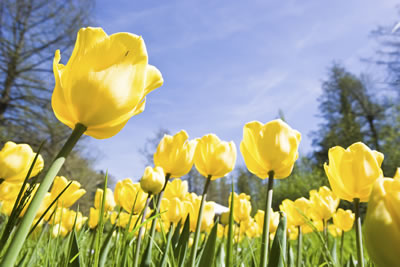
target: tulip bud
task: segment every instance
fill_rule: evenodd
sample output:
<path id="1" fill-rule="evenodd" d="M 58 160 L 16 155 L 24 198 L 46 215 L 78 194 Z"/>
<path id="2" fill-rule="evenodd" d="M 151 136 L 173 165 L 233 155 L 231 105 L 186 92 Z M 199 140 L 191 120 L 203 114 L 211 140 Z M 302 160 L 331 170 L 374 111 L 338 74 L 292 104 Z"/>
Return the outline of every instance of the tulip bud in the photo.
<path id="1" fill-rule="evenodd" d="M 162 189 L 164 185 L 165 181 L 165 176 L 164 172 L 162 168 L 158 166 L 152 169 L 149 165 L 145 170 L 144 174 L 140 181 L 140 185 L 143 191 L 149 194 L 158 194 Z"/>
<path id="2" fill-rule="evenodd" d="M 311 204 L 309 200 L 303 197 L 294 201 L 287 199 L 283 200 L 281 205 L 280 206 L 280 210 L 284 212 L 285 212 L 287 218 L 288 225 L 301 226 L 307 223 L 304 217 L 307 213 L 309 209 Z"/>
<path id="3" fill-rule="evenodd" d="M 229 142 L 221 141 L 215 134 L 209 134 L 202 137 L 199 141 L 197 145 L 194 158 L 194 162 L 195 166 L 199 173 L 205 177 L 211 176 L 212 180 L 225 176 L 232 171 L 235 165 L 236 159 L 236 147 L 233 141 Z"/>
<path id="4" fill-rule="evenodd" d="M 194 157 L 194 153 L 196 148 L 197 140 L 188 141 L 188 135 L 185 130 L 181 130 L 181 131 L 173 136 L 168 135 L 164 135 L 164 136 L 158 145 L 156 153 L 154 155 L 154 164 L 163 168 L 165 173 L 166 174 L 170 174 L 172 178 L 182 177 L 188 173 L 191 169 L 193 165 Z"/>
<path id="5" fill-rule="evenodd" d="M 28 144 L 15 144 L 14 142 L 8 141 L 0 151 L 0 181 L 5 181 L 15 183 L 22 183 L 24 180 L 31 166 L 36 155 Z M 43 159 L 41 155 L 39 155 L 32 170 L 31 174 L 29 178 L 36 176 L 44 167 L 44 163 Z"/>
<path id="6" fill-rule="evenodd" d="M 275 233 L 275 232 L 277 229 L 279 222 L 280 216 L 279 212 L 274 212 L 271 207 L 270 218 L 270 224 L 269 231 L 271 233 Z M 265 215 L 263 210 L 258 210 L 255 216 L 254 215 L 255 220 L 261 229 L 263 229 L 264 221 L 264 217 Z"/>
<path id="7" fill-rule="evenodd" d="M 346 150 L 339 146 L 331 148 L 328 153 L 329 159 L 329 165 L 325 163 L 324 168 L 330 184 L 334 193 L 340 198 L 351 202 L 356 198 L 360 199 L 361 202 L 367 202 L 374 182 L 383 175 L 382 171 L 380 167 L 382 163 L 384 156 L 382 153 L 369 149 L 366 145 L 360 142 L 357 142 L 348 147 Z"/>
<path id="8" fill-rule="evenodd" d="M 298 131 L 294 130 L 287 124 L 279 119 L 268 122 L 264 125 L 257 121 L 250 122 L 245 125 L 243 129 L 243 139 L 240 145 L 240 149 L 248 169 L 252 173 L 260 178 L 264 178 L 268 177 L 270 172 L 274 171 L 274 178 L 280 179 L 288 177 L 292 171 L 294 164 L 298 157 L 298 147 L 301 139 L 301 135 Z"/>
<path id="9" fill-rule="evenodd" d="M 233 214 L 234 216 L 234 220 L 238 223 L 243 222 L 241 221 L 246 221 L 249 219 L 251 211 L 251 207 L 250 196 L 243 193 L 239 194 L 238 196 L 235 192 L 234 195 L 234 210 Z M 231 198 L 230 196 L 229 198 L 229 202 L 230 202 Z M 231 206 L 231 203 L 228 205 Z"/>
<path id="10" fill-rule="evenodd" d="M 373 262 L 379 267 L 392 266 L 399 266 L 400 230 L 400 179 L 382 178 L 375 182 L 368 205 L 366 217 L 364 224 L 364 233 L 366 246 L 369 255 Z"/>
<path id="11" fill-rule="evenodd" d="M 183 201 L 184 200 L 186 195 L 188 192 L 188 183 L 187 181 L 183 181 L 180 179 L 175 179 L 171 182 L 168 182 L 165 188 L 164 194 L 164 198 L 171 199 L 172 199 L 175 197 L 176 197 Z"/>

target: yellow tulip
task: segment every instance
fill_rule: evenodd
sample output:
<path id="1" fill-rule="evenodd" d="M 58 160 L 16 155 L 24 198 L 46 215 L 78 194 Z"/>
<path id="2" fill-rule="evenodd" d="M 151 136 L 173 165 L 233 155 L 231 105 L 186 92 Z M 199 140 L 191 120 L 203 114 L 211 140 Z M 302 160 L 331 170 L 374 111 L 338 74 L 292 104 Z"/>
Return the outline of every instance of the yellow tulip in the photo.
<path id="1" fill-rule="evenodd" d="M 269 232 L 270 233 L 275 233 L 275 232 L 277 229 L 279 222 L 280 216 L 279 212 L 274 212 L 271 207 L 270 217 Z M 264 217 L 265 215 L 263 210 L 257 210 L 257 212 L 255 216 L 254 215 L 255 220 L 259 226 L 261 230 L 262 231 L 264 223 Z"/>
<path id="2" fill-rule="evenodd" d="M 230 213 L 228 210 L 227 212 L 223 212 L 220 216 L 220 221 L 222 225 L 228 225 L 229 223 L 229 219 Z"/>
<path id="3" fill-rule="evenodd" d="M 132 231 L 134 226 L 138 223 L 139 215 L 132 215 L 128 213 L 121 211 L 118 218 L 118 212 L 112 212 L 110 218 L 111 223 L 114 224 L 116 223 L 118 227 L 126 228 L 129 222 L 129 220 L 131 220 L 129 226 L 129 231 Z"/>
<path id="4" fill-rule="evenodd" d="M 225 228 L 224 225 L 223 225 L 219 223 L 217 227 L 217 236 L 220 240 L 221 239 L 224 237 Z"/>
<path id="5" fill-rule="evenodd" d="M 70 207 L 81 197 L 86 193 L 86 190 L 82 189 L 80 183 L 74 180 L 71 184 L 62 195 L 58 198 L 57 202 L 59 207 L 69 208 Z M 65 177 L 61 176 L 56 176 L 52 187 L 50 191 L 52 201 L 56 199 L 58 195 L 62 192 L 69 183 L 69 182 Z"/>
<path id="6" fill-rule="evenodd" d="M 53 224 L 52 235 L 55 237 L 60 236 L 65 237 L 68 233 L 72 231 L 75 222 L 75 230 L 79 231 L 80 230 L 87 219 L 87 217 L 84 217 L 81 212 L 75 212 L 75 211 L 64 208 L 58 208 L 55 215 L 54 226 Z"/>
<path id="7" fill-rule="evenodd" d="M 211 176 L 211 180 L 226 176 L 230 172 L 234 169 L 235 164 L 236 160 L 236 147 L 233 141 L 229 142 L 221 141 L 215 134 L 209 134 L 202 137 L 199 141 L 196 148 L 194 158 L 194 162 L 195 166 L 199 173 L 205 177 Z"/>
<path id="8" fill-rule="evenodd" d="M 88 224 L 91 229 L 97 227 L 99 220 L 99 212 L 96 208 L 92 208 L 91 206 L 89 214 L 89 219 Z"/>
<path id="9" fill-rule="evenodd" d="M 353 226 L 355 219 L 355 214 L 350 210 L 346 210 L 346 211 L 340 208 L 333 214 L 333 221 L 336 226 L 342 231 L 346 232 L 351 230 L 353 227 Z"/>
<path id="10" fill-rule="evenodd" d="M 319 187 L 319 191 L 313 190 L 310 191 L 310 208 L 309 213 L 311 218 L 316 221 L 323 220 L 329 220 L 338 207 L 340 199 L 326 186 Z"/>
<path id="11" fill-rule="evenodd" d="M 234 220 L 238 223 L 248 220 L 250 218 L 251 208 L 250 196 L 243 193 L 239 195 L 235 193 L 234 194 L 234 210 L 233 214 L 234 216 Z M 229 197 L 229 207 L 231 206 L 230 199 L 231 201 L 231 197 Z"/>
<path id="12" fill-rule="evenodd" d="M 377 266 L 399 266 L 400 230 L 400 179 L 383 178 L 375 182 L 369 201 L 364 226 L 364 231 L 365 241 L 369 256 Z"/>
<path id="13" fill-rule="evenodd" d="M 240 149 L 248 169 L 252 173 L 261 178 L 267 178 L 270 172 L 274 171 L 274 178 L 280 179 L 288 177 L 291 174 L 294 164 L 298 157 L 298 147 L 301 139 L 301 135 L 298 131 L 294 130 L 287 124 L 279 119 L 268 122 L 264 125 L 257 121 L 250 122 L 245 125 L 243 131 L 243 139 L 240 145 Z"/>
<path id="14" fill-rule="evenodd" d="M 333 224 L 329 224 L 328 226 L 328 230 L 330 234 L 334 237 L 338 237 L 342 236 L 342 231 L 337 225 Z"/>
<path id="15" fill-rule="evenodd" d="M 15 183 L 22 183 L 26 177 L 36 155 L 28 144 L 15 144 L 14 142 L 8 141 L 0 151 L 0 182 L 5 181 Z M 36 176 L 44 167 L 44 163 L 43 159 L 41 155 L 39 155 L 32 170 L 31 174 L 29 178 Z"/>
<path id="16" fill-rule="evenodd" d="M 116 205 L 115 201 L 114 200 L 114 196 L 112 191 L 109 187 L 108 189 L 107 187 L 106 194 L 104 209 L 105 212 L 112 211 Z M 103 189 L 97 189 L 95 195 L 94 205 L 96 209 L 101 209 L 102 200 L 103 196 Z"/>
<path id="17" fill-rule="evenodd" d="M 307 222 L 307 223 L 301 226 L 302 233 L 305 234 L 310 233 L 314 231 L 314 229 L 310 224 L 310 222 Z M 317 221 L 311 221 L 311 224 L 315 227 L 318 232 L 322 232 L 324 227 L 322 219 Z"/>
<path id="18" fill-rule="evenodd" d="M 131 117 L 142 112 L 145 106 L 145 98 L 148 93 L 162 85 L 163 81 L 161 74 L 154 66 L 148 65 L 148 58 L 146 49 L 143 39 L 139 36 L 128 33 L 117 33 L 109 36 L 100 28 L 93 28 L 89 27 L 81 29 L 78 33 L 74 49 L 68 62 L 65 66 L 59 63 L 61 58 L 59 49 L 56 51 L 53 63 L 53 70 L 55 78 L 55 86 L 52 98 L 52 107 L 57 118 L 63 123 L 73 129 L 78 122 L 87 127 L 85 134 L 98 139 L 108 138 L 118 133 Z"/>
<path id="19" fill-rule="evenodd" d="M 165 189 L 164 193 L 163 198 L 172 199 L 175 197 L 176 197 L 183 201 L 184 199 L 185 201 L 185 197 L 188 192 L 188 183 L 187 181 L 183 181 L 180 179 L 175 179 L 171 182 L 168 182 Z"/>
<path id="20" fill-rule="evenodd" d="M 140 181 L 140 185 L 143 191 L 149 194 L 157 194 L 161 191 L 164 186 L 165 180 L 165 176 L 164 172 L 162 168 L 158 166 L 154 168 L 153 168 L 149 166 L 145 168 L 144 174 L 141 179 Z"/>
<path id="21" fill-rule="evenodd" d="M 364 144 L 360 142 L 357 142 L 345 149 L 339 146 L 331 148 L 328 153 L 329 159 L 329 165 L 325 163 L 324 166 L 326 174 L 333 191 L 340 198 L 352 202 L 355 198 L 359 198 L 361 202 L 367 202 L 369 198 L 372 187 L 375 181 L 383 176 L 381 166 L 384 156 L 382 153 L 370 149 Z"/>
<path id="22" fill-rule="evenodd" d="M 185 130 L 182 130 L 173 136 L 168 135 L 164 135 L 164 136 L 158 145 L 156 153 L 154 155 L 154 164 L 157 166 L 161 166 L 164 170 L 165 174 L 169 174 L 173 178 L 181 177 L 187 174 L 191 169 L 193 165 L 194 159 L 194 153 L 196 148 L 197 140 L 188 141 L 188 135 Z"/>
<path id="23" fill-rule="evenodd" d="M 129 213 L 131 213 L 133 208 L 133 213 L 138 214 L 143 210 L 147 198 L 147 194 L 142 190 L 139 183 L 134 183 L 128 178 L 117 182 L 114 192 L 114 197 L 116 204 L 120 206 Z"/>
<path id="24" fill-rule="evenodd" d="M 307 223 L 307 220 L 303 217 L 307 214 L 310 207 L 310 201 L 307 199 L 303 197 L 299 198 L 294 201 L 287 199 L 283 200 L 280 206 L 280 210 L 286 213 L 287 219 L 288 224 L 296 226 L 301 226 Z"/>
<path id="25" fill-rule="evenodd" d="M 176 225 L 180 220 L 181 222 L 181 219 L 183 224 L 185 220 L 190 209 L 190 202 L 186 201 L 181 201 L 179 198 L 175 197 L 171 199 L 163 198 L 161 202 L 160 212 L 162 213 L 161 218 L 169 225 L 170 223 L 174 223 Z"/>
<path id="26" fill-rule="evenodd" d="M 188 212 L 190 215 L 190 229 L 193 233 L 195 231 L 201 202 L 201 197 L 200 197 L 193 193 L 189 193 L 187 196 L 187 200 L 191 204 L 187 206 Z M 215 211 L 214 210 L 214 202 L 209 201 L 211 202 L 206 201 L 204 204 L 202 220 L 201 221 L 200 231 L 208 231 L 212 226 L 214 222 Z"/>
<path id="27" fill-rule="evenodd" d="M 288 239 L 291 240 L 297 240 L 298 238 L 299 230 L 298 232 L 298 227 L 293 225 L 288 225 L 287 229 Z"/>
<path id="28" fill-rule="evenodd" d="M 244 230 L 245 235 L 249 237 L 250 238 L 255 238 L 260 236 L 262 232 L 262 230 L 259 226 L 259 225 L 253 218 L 249 217 L 246 221 L 241 222 L 240 228 Z M 243 227 L 242 225 L 243 223 Z"/>

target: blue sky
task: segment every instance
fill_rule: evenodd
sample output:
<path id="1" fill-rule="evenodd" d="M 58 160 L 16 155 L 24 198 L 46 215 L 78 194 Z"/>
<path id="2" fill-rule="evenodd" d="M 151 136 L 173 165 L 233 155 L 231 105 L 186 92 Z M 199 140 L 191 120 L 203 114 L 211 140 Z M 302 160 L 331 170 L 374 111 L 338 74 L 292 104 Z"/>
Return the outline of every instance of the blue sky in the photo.
<path id="1" fill-rule="evenodd" d="M 283 111 L 287 122 L 303 134 L 299 152 L 304 155 L 312 150 L 310 132 L 317 129 L 319 123 L 317 98 L 321 92 L 320 85 L 327 73 L 327 69 L 333 61 L 339 62 L 356 74 L 362 72 L 377 73 L 376 66 L 359 60 L 373 56 L 377 45 L 370 33 L 376 26 L 396 24 L 396 1 L 387 0 L 287 1 L 217 1 L 213 0 L 191 1 L 123 1 L 97 0 L 95 11 L 96 26 L 100 26 L 109 34 L 120 32 L 130 32 L 143 36 L 149 55 L 149 63 L 156 66 L 163 73 L 164 85 L 148 95 L 146 108 L 143 113 L 131 119 L 123 130 L 113 138 L 102 140 L 91 139 L 90 144 L 100 155 L 96 168 L 107 170 L 119 179 L 130 177 L 135 180 L 140 178 L 144 170 L 144 161 L 138 150 L 142 147 L 147 138 L 152 137 L 160 127 L 169 129 L 173 133 L 185 128 L 191 138 L 200 137 L 208 133 L 214 133 L 224 140 L 233 140 L 239 146 L 242 136 L 243 124 L 253 120 L 258 120 L 264 123 L 277 117 L 279 109 Z M 237 164 L 245 164 L 239 154 Z"/>

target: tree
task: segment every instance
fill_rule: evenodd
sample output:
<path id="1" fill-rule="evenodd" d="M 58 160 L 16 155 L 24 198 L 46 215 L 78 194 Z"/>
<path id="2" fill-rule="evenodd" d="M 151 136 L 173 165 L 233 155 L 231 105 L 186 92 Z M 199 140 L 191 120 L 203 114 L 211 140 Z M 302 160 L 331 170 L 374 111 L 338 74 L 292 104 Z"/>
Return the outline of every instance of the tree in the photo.
<path id="1" fill-rule="evenodd" d="M 316 148 L 314 155 L 318 167 L 322 168 L 323 163 L 328 161 L 328 152 L 329 148 L 339 145 L 346 148 L 356 142 L 361 141 L 365 143 L 373 149 L 380 149 L 380 143 L 379 134 L 385 115 L 385 108 L 379 102 L 378 98 L 370 93 L 367 89 L 367 76 L 363 76 L 359 78 L 347 71 L 341 66 L 334 64 L 329 71 L 329 77 L 322 85 L 322 94 L 318 99 L 320 103 L 319 108 L 321 116 L 324 120 L 320 125 L 319 130 L 313 133 L 313 144 Z"/>

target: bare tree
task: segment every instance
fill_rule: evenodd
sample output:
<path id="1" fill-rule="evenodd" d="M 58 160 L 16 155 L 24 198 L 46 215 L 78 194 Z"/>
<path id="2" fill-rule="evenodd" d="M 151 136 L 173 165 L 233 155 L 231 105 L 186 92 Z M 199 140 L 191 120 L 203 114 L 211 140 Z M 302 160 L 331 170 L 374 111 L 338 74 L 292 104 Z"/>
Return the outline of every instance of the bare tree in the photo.
<path id="1" fill-rule="evenodd" d="M 57 49 L 61 49 L 63 52 L 71 50 L 79 28 L 88 23 L 89 13 L 93 5 L 91 0 L 1 0 L 0 5 L 0 126 L 13 126 L 18 125 L 26 130 L 35 130 L 38 124 L 43 128 L 47 126 L 40 124 L 42 117 L 51 117 L 45 112 L 51 109 L 49 103 L 54 84 L 54 79 L 52 75 L 52 60 Z"/>

